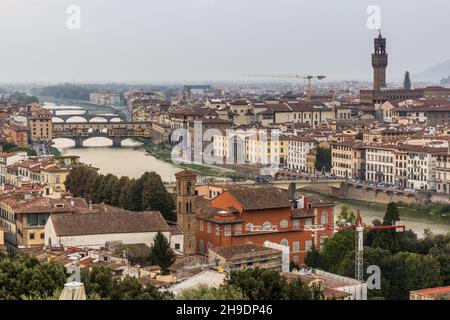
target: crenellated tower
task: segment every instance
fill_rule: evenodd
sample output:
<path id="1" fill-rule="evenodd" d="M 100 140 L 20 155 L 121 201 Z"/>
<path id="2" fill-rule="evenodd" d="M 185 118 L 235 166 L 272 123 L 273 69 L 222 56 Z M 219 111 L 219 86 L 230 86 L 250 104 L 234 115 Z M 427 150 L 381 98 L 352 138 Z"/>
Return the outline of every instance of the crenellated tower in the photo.
<path id="1" fill-rule="evenodd" d="M 372 65 L 374 70 L 373 90 L 378 91 L 382 88 L 386 87 L 386 69 L 388 65 L 388 55 L 386 51 L 386 39 L 382 37 L 380 29 L 378 37 L 374 41 L 374 52 L 372 55 Z"/>

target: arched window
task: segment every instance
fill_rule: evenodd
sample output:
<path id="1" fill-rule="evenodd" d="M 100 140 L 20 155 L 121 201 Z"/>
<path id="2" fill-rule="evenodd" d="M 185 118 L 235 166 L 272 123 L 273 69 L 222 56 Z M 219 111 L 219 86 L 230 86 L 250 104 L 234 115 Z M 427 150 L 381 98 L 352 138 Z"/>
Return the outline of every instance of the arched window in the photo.
<path id="1" fill-rule="evenodd" d="M 280 241 L 280 244 L 285 246 L 289 246 L 289 243 L 287 239 L 284 239 Z"/>
<path id="2" fill-rule="evenodd" d="M 191 182 L 187 182 L 187 195 L 191 195 L 192 193 L 192 184 Z"/>
<path id="3" fill-rule="evenodd" d="M 280 223 L 280 228 L 288 228 L 289 224 L 290 223 L 286 220 L 282 220 Z"/>
<path id="4" fill-rule="evenodd" d="M 245 229 L 247 231 L 252 231 L 254 225 L 251 223 L 247 223 Z"/>
<path id="5" fill-rule="evenodd" d="M 272 228 L 272 224 L 268 221 L 267 221 L 263 223 L 263 229 L 266 230 L 270 230 Z"/>

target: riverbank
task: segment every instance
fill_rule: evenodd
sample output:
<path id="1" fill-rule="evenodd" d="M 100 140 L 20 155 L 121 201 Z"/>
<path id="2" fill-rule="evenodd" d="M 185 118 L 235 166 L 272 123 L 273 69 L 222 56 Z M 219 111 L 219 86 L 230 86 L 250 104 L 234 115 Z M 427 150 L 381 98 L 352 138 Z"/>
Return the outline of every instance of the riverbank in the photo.
<path id="1" fill-rule="evenodd" d="M 429 205 L 431 206 L 398 204 L 399 211 L 402 223 L 409 229 L 413 230 L 419 237 L 423 237 L 424 233 L 424 230 L 428 229 L 437 234 L 445 234 L 450 233 L 450 216 L 430 213 L 434 204 Z M 381 203 L 371 202 L 369 197 L 364 200 L 365 201 L 352 199 L 342 199 L 323 194 L 324 193 L 309 191 L 303 192 L 307 195 L 313 196 L 319 199 L 336 202 L 335 212 L 335 216 L 337 216 L 343 206 L 346 206 L 355 212 L 359 209 L 365 224 L 371 225 L 375 219 L 382 220 L 386 210 L 386 205 Z"/>
<path id="2" fill-rule="evenodd" d="M 216 167 L 213 167 L 196 164 L 177 164 L 172 161 L 171 152 L 161 145 L 157 145 L 146 139 L 136 138 L 135 140 L 140 142 L 144 144 L 145 151 L 157 159 L 165 162 L 177 167 L 184 169 L 188 169 L 197 173 L 204 176 L 220 177 L 224 178 L 241 179 L 245 179 L 249 177 L 246 177 L 237 175 L 235 172 L 228 169 L 224 169 Z"/>

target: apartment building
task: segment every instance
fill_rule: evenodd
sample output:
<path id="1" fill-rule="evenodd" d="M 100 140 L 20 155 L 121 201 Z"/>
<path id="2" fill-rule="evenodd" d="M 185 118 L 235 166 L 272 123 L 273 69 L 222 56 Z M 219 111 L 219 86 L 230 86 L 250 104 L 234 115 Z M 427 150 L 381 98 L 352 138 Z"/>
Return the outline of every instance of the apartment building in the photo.
<path id="1" fill-rule="evenodd" d="M 331 173 L 338 177 L 342 177 L 352 179 L 365 180 L 366 162 L 366 150 L 364 145 L 361 141 L 351 140 L 344 141 L 331 143 L 331 148 L 332 166 Z"/>
<path id="2" fill-rule="evenodd" d="M 408 188 L 415 190 L 435 190 L 435 156 L 433 150 L 420 146 L 408 146 L 408 162 L 407 166 L 408 180 Z"/>
<path id="3" fill-rule="evenodd" d="M 448 151 L 437 155 L 436 160 L 436 191 L 439 193 L 450 194 L 450 152 Z"/>
<path id="4" fill-rule="evenodd" d="M 7 171 L 8 166 L 10 166 L 26 158 L 26 154 L 24 153 L 10 153 L 0 152 L 0 184 L 4 184 L 7 183 L 8 169 Z"/>
<path id="5" fill-rule="evenodd" d="M 292 170 L 299 170 L 303 172 L 312 172 L 307 160 L 308 156 L 312 151 L 316 149 L 318 141 L 313 138 L 308 137 L 304 136 L 289 136 L 286 138 L 288 141 L 288 150 L 287 167 Z"/>
<path id="6" fill-rule="evenodd" d="M 395 146 L 387 145 L 369 145 L 366 149 L 366 181 L 371 182 L 378 183 L 395 184 L 395 154 L 397 150 Z"/>
<path id="7" fill-rule="evenodd" d="M 28 122 L 29 135 L 29 139 L 31 143 L 38 142 L 48 142 L 52 140 L 53 127 L 52 124 L 52 115 L 50 111 L 40 106 L 34 105 L 29 109 Z"/>

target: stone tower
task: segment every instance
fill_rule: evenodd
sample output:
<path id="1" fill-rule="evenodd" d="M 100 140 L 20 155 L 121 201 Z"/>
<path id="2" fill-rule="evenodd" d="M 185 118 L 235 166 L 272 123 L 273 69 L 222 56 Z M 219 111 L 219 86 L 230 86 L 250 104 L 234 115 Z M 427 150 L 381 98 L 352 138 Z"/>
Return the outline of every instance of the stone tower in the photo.
<path id="1" fill-rule="evenodd" d="M 382 37 L 380 30 L 379 35 L 374 41 L 374 52 L 372 55 L 372 65 L 374 69 L 374 75 L 373 90 L 377 91 L 386 86 L 386 70 L 388 63 L 388 55 L 386 52 L 386 39 Z"/>
<path id="2" fill-rule="evenodd" d="M 183 232 L 184 241 L 183 246 L 184 253 L 189 254 L 196 254 L 196 229 L 195 206 L 195 195 L 196 197 L 195 189 L 196 179 L 197 175 L 191 171 L 185 170 L 175 174 L 176 178 L 177 202 L 176 204 L 177 208 L 177 224 Z"/>

